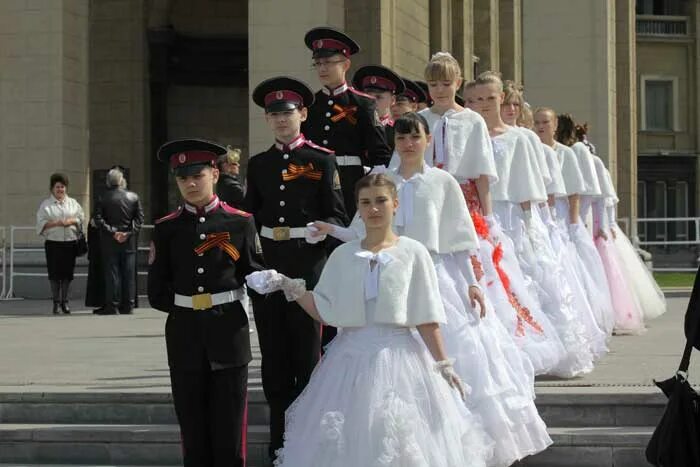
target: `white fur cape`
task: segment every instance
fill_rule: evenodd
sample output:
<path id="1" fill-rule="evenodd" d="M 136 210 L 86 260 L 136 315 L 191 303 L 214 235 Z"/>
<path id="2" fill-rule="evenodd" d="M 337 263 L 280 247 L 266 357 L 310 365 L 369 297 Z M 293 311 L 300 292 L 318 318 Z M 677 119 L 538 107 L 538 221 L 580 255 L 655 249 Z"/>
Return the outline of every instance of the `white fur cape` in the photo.
<path id="1" fill-rule="evenodd" d="M 556 142 L 553 149 L 556 151 L 561 169 L 566 189 L 566 194 L 570 196 L 584 193 L 586 190 L 586 185 L 579 165 L 577 156 L 571 148 L 563 144 Z"/>
<path id="2" fill-rule="evenodd" d="M 540 143 L 543 149 L 551 176 L 551 181 L 546 186 L 547 194 L 557 197 L 563 197 L 567 195 L 566 185 L 563 177 L 562 170 L 556 151 L 550 147 L 541 143 Z"/>
<path id="3" fill-rule="evenodd" d="M 585 195 L 598 196 L 602 193 L 596 172 L 593 156 L 583 142 L 577 142 L 570 147 L 576 155 L 583 177 L 585 185 L 585 190 L 579 194 Z"/>
<path id="4" fill-rule="evenodd" d="M 519 131 L 511 127 L 505 133 L 492 138 L 494 157 L 496 162 L 498 181 L 491 186 L 492 201 L 504 201 L 514 203 L 520 203 L 528 201 L 535 202 L 543 202 L 547 200 L 547 195 L 543 180 L 538 171 L 538 165 L 527 138 Z"/>
<path id="5" fill-rule="evenodd" d="M 394 246 L 381 251 L 392 257 L 388 263 L 380 265 L 377 301 L 374 319 L 378 323 L 410 327 L 428 323 L 446 323 L 446 317 L 438 287 L 436 272 L 429 253 L 425 247 L 417 241 L 406 237 L 399 237 L 399 242 Z M 336 327 L 359 327 L 367 325 L 365 293 L 364 288 L 365 278 L 369 271 L 369 261 L 356 254 L 363 251 L 359 239 L 339 246 L 330 256 L 322 272 L 320 279 L 313 292 L 316 306 L 323 321 Z"/>

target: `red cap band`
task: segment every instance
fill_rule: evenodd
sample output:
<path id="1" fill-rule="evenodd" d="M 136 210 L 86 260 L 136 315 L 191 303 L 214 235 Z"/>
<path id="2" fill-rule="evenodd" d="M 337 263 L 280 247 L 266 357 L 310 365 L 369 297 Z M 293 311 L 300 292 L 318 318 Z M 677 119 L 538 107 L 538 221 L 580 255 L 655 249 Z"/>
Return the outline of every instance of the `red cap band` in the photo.
<path id="1" fill-rule="evenodd" d="M 351 54 L 350 53 L 350 47 L 342 42 L 334 39 L 318 39 L 312 43 L 313 50 L 326 49 L 337 50 L 344 55 L 349 58 Z"/>
<path id="2" fill-rule="evenodd" d="M 373 88 L 385 89 L 391 91 L 396 91 L 396 84 L 392 81 L 383 77 L 379 76 L 365 76 L 362 81 L 362 87 L 365 88 Z"/>
<path id="3" fill-rule="evenodd" d="M 191 165 L 201 163 L 212 162 L 216 160 L 217 156 L 215 153 L 207 151 L 198 151 L 194 150 L 192 151 L 186 151 L 173 154 L 170 158 L 170 167 L 173 169 L 185 165 Z"/>
<path id="4" fill-rule="evenodd" d="M 418 102 L 419 98 L 418 94 L 416 93 L 412 90 L 407 88 L 403 94 L 403 95 L 407 97 L 414 102 Z"/>
<path id="5" fill-rule="evenodd" d="M 282 101 L 287 102 L 291 102 L 299 106 L 303 106 L 303 97 L 299 94 L 295 92 L 288 90 L 277 90 L 279 91 L 274 91 L 267 94 L 264 99 L 265 107 L 272 103 Z"/>

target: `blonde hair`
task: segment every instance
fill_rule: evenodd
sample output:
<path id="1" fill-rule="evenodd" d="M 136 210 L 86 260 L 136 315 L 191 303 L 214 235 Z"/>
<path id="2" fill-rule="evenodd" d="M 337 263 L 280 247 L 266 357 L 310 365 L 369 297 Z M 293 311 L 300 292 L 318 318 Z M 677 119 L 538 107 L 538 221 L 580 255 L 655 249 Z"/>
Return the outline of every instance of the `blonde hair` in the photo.
<path id="1" fill-rule="evenodd" d="M 240 164 L 241 150 L 237 148 L 232 148 L 231 146 L 227 146 L 227 152 L 219 156 L 217 160 L 217 166 L 219 170 L 224 163 L 233 164 Z"/>
<path id="2" fill-rule="evenodd" d="M 458 61 L 448 52 L 436 52 L 431 58 L 425 68 L 424 77 L 426 81 L 454 81 L 462 78 L 462 71 Z"/>
<path id="3" fill-rule="evenodd" d="M 504 103 L 509 103 L 515 101 L 521 106 L 521 110 L 524 106 L 523 86 L 518 84 L 511 80 L 507 80 L 503 82 Z"/>
<path id="4" fill-rule="evenodd" d="M 535 109 L 533 113 L 533 116 L 541 112 L 548 112 L 551 114 L 552 118 L 556 120 L 557 118 L 557 114 L 555 110 L 549 107 L 541 106 Z"/>
<path id="5" fill-rule="evenodd" d="M 516 125 L 520 127 L 524 127 L 530 129 L 534 128 L 534 116 L 530 105 L 525 102 L 521 107 L 520 113 L 516 121 Z"/>
<path id="6" fill-rule="evenodd" d="M 485 71 L 477 76 L 477 78 L 466 85 L 466 89 L 470 89 L 475 87 L 481 85 L 495 84 L 500 92 L 503 92 L 504 85 L 500 73 L 491 71 Z"/>

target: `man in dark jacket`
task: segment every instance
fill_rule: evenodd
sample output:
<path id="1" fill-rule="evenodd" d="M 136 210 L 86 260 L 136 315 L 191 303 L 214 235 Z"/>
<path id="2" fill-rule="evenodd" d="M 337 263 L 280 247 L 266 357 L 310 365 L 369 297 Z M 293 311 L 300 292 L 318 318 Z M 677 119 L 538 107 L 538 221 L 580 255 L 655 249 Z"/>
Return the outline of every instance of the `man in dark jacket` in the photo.
<path id="1" fill-rule="evenodd" d="M 227 152 L 217 158 L 217 167 L 220 173 L 216 188 L 218 197 L 229 205 L 239 209 L 244 197 L 244 190 L 239 180 L 240 164 L 240 157 L 241 151 L 238 149 L 227 148 Z"/>
<path id="2" fill-rule="evenodd" d="M 95 223 L 100 231 L 100 245 L 102 254 L 105 292 L 104 309 L 96 314 L 131 314 L 135 305 L 136 285 L 136 267 L 137 235 L 144 221 L 144 215 L 138 195 L 126 189 L 126 181 L 122 171 L 116 167 L 108 172 L 106 180 L 108 189 L 97 203 L 95 210 Z"/>

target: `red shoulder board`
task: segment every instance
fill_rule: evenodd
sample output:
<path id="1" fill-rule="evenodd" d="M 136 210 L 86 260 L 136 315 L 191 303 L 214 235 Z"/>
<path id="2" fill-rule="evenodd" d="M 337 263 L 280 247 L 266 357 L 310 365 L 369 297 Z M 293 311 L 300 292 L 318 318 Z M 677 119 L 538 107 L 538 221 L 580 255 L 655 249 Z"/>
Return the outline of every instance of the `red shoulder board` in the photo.
<path id="1" fill-rule="evenodd" d="M 368 98 L 372 100 L 376 100 L 376 98 L 375 97 L 371 95 L 358 90 L 357 89 L 353 87 L 349 87 L 348 90 L 353 93 L 357 95 L 362 96 Z"/>
<path id="2" fill-rule="evenodd" d="M 176 210 L 170 213 L 165 216 L 160 218 L 155 221 L 155 224 L 159 224 L 169 220 L 175 219 L 175 218 L 179 217 L 182 212 L 182 206 L 179 206 Z"/>
<path id="3" fill-rule="evenodd" d="M 235 208 L 222 201 L 220 204 L 223 209 L 227 212 L 233 214 L 239 215 L 245 217 L 251 217 L 252 215 L 253 214 Z"/>
<path id="4" fill-rule="evenodd" d="M 309 140 L 305 140 L 305 144 L 312 148 L 331 154 L 335 152 L 334 151 L 330 149 L 316 144 Z"/>

